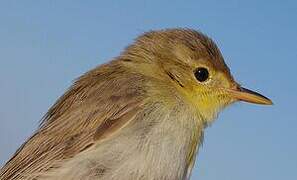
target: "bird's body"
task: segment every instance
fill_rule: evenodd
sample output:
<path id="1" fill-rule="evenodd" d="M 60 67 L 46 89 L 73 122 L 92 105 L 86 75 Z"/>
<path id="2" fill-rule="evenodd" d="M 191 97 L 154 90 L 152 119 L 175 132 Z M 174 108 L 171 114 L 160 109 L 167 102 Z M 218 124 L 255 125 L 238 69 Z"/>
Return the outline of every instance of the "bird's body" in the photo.
<path id="1" fill-rule="evenodd" d="M 46 179 L 50 180 L 55 179 L 67 180 L 74 179 L 131 180 L 173 180 L 188 179 L 194 164 L 196 153 L 203 139 L 203 129 L 216 118 L 218 112 L 227 105 L 232 103 L 236 100 L 226 95 L 226 90 L 211 91 L 215 87 L 233 88 L 238 86 L 233 79 L 218 49 L 212 41 L 202 34 L 193 30 L 181 29 L 173 29 L 148 33 L 137 39 L 136 43 L 130 46 L 116 59 L 104 65 L 95 68 L 78 79 L 74 84 L 57 102 L 48 112 L 38 130 L 15 154 L 0 171 L 1 180 L 16 179 Z M 212 67 L 217 72 L 211 77 L 219 79 L 209 85 L 193 84 L 196 80 L 192 72 L 200 65 Z"/>

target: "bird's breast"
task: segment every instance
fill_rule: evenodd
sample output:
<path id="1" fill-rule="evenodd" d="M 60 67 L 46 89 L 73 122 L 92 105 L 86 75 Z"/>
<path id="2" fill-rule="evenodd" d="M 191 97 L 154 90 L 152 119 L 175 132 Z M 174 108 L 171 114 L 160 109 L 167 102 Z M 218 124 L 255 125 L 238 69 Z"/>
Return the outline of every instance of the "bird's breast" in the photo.
<path id="1" fill-rule="evenodd" d="M 111 138 L 98 143 L 91 148 L 74 157 L 70 161 L 66 162 L 54 173 L 53 179 L 76 179 L 79 177 L 89 177 L 86 179 L 100 179 L 104 180 L 130 179 L 144 180 L 149 179 L 168 179 L 172 180 L 177 179 L 186 179 L 189 175 L 193 166 L 196 150 L 202 135 L 202 128 L 195 117 L 189 112 L 188 113 L 181 109 L 174 108 L 169 110 L 160 104 L 157 104 L 145 110 L 147 115 L 141 115 L 134 121 Z"/>

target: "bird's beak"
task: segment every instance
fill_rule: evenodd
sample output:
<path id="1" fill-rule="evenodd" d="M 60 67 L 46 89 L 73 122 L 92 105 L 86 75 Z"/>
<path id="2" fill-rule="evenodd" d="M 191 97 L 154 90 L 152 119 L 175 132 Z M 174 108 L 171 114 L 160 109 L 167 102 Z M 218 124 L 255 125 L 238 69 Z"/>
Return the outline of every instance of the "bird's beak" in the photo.
<path id="1" fill-rule="evenodd" d="M 234 98 L 238 100 L 247 102 L 252 103 L 266 105 L 272 105 L 273 103 L 270 99 L 258 93 L 248 89 L 242 87 L 238 87 L 235 89 L 228 89 L 229 94 Z"/>

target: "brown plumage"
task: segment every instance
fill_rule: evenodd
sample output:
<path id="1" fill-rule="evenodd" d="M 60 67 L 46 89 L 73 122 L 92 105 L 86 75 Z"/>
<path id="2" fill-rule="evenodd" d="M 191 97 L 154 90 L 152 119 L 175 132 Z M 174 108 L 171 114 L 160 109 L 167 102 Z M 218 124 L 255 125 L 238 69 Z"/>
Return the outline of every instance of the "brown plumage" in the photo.
<path id="1" fill-rule="evenodd" d="M 94 141 L 105 135 L 106 131 L 114 126 L 114 121 L 128 121 L 124 118 L 132 107 L 132 114 L 139 108 L 141 100 L 144 98 L 144 91 L 139 83 L 143 81 L 141 75 L 129 73 L 124 69 L 119 61 L 114 61 L 110 63 L 99 67 L 89 72 L 80 78 L 55 104 L 46 115 L 40 127 L 32 137 L 24 144 L 20 147 L 14 155 L 1 170 L 1 179 L 13 179 L 22 177 L 32 173 L 38 173 L 53 168 L 52 163 L 56 160 L 71 158 L 82 151 L 93 145 Z"/>
<path id="2" fill-rule="evenodd" d="M 117 58 L 88 72 L 79 78 L 61 98 L 50 109 L 44 118 L 38 130 L 21 146 L 10 160 L 2 168 L 0 172 L 1 180 L 16 179 L 56 179 L 60 177 L 64 179 L 82 178 L 87 179 L 97 178 L 108 179 L 116 179 L 120 177 L 124 179 L 183 179 L 188 178 L 195 160 L 195 154 L 203 136 L 203 127 L 212 121 L 218 111 L 235 100 L 219 92 L 212 94 L 209 90 L 214 87 L 221 86 L 232 87 L 237 86 L 216 45 L 207 37 L 197 31 L 186 29 L 172 29 L 168 30 L 149 32 L 140 37 Z M 216 80 L 204 91 L 204 87 L 193 79 L 193 71 L 197 64 L 202 63 L 222 75 L 220 80 Z M 173 147 L 172 156 L 165 149 L 153 150 L 158 147 L 162 147 L 163 142 Z M 125 159 L 132 161 L 143 158 L 148 160 L 133 167 Z M 76 159 L 87 164 L 77 168 L 83 172 L 72 175 L 75 168 L 71 165 L 80 166 Z M 190 95 L 198 86 L 202 94 L 198 96 Z M 208 94 L 219 100 L 204 99 Z M 126 173 L 119 164 L 127 164 Z M 92 158 L 85 160 L 85 156 L 93 153 Z M 206 106 L 206 102 L 213 103 L 213 108 Z M 102 158 L 97 151 L 107 153 Z M 172 161 L 177 165 L 167 166 Z M 161 157 L 163 151 L 169 155 Z M 175 126 L 167 124 L 171 121 Z M 111 157 L 106 160 L 106 155 Z M 124 158 L 119 154 L 125 154 Z"/>

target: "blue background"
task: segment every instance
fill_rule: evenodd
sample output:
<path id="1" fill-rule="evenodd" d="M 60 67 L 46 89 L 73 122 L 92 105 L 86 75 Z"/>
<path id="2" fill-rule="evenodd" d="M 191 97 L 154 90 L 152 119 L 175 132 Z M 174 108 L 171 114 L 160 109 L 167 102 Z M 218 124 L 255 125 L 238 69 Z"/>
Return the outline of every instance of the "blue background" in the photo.
<path id="1" fill-rule="evenodd" d="M 219 46 L 236 79 L 245 86 L 261 92 L 269 97 L 274 101 L 275 105 L 269 107 L 240 103 L 236 104 L 222 112 L 219 118 L 211 127 L 206 130 L 205 141 L 199 155 L 193 174 L 193 179 L 212 180 L 216 179 L 231 180 L 264 180 L 297 179 L 297 94 L 297 45 L 297 2 L 292 0 L 274 1 L 260 1 L 256 0 L 242 1 L 231 0 L 227 1 L 214 0 L 194 1 L 160 1 L 156 0 L 144 1 L 40 1 L 11 1 L 0 1 L 0 162 L 1 166 L 32 133 L 37 127 L 39 121 L 53 103 L 70 85 L 74 79 L 91 68 L 116 56 L 138 35 L 148 30 L 173 27 L 185 27 L 199 29 L 213 38 Z"/>

